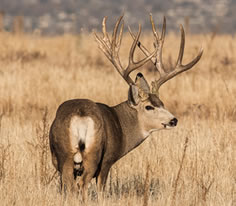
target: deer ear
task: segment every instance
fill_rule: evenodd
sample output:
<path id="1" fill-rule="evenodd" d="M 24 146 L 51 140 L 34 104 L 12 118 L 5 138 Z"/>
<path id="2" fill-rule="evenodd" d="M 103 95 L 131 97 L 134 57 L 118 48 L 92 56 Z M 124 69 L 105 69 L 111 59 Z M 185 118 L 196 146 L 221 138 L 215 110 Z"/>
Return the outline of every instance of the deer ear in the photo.
<path id="1" fill-rule="evenodd" d="M 139 97 L 140 97 L 142 101 L 147 99 L 149 97 L 150 89 L 150 88 L 146 80 L 142 74 L 143 73 L 138 73 L 135 80 L 135 84 L 139 89 Z"/>
<path id="2" fill-rule="evenodd" d="M 129 89 L 128 96 L 128 101 L 130 104 L 135 106 L 139 104 L 140 100 L 139 93 L 139 88 L 135 85 L 131 84 Z"/>
<path id="3" fill-rule="evenodd" d="M 142 91 L 148 94 L 149 92 L 150 94 L 150 88 L 148 84 L 148 83 L 144 77 L 142 73 L 138 73 L 136 76 L 135 83 L 135 85 L 139 87 Z"/>

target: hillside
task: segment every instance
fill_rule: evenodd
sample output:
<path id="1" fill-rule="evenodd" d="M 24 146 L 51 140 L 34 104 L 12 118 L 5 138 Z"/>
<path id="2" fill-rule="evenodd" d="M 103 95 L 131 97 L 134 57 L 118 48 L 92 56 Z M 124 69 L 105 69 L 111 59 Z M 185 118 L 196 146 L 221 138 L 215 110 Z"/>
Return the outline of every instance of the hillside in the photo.
<path id="1" fill-rule="evenodd" d="M 135 4 L 131 1 L 120 0 L 112 1 L 90 0 L 84 1 L 66 0 L 68 1 L 56 0 L 13 0 L 9 1 L 5 0 L 0 0 L 0 10 L 4 12 L 5 16 L 4 21 L 5 29 L 10 31 L 14 16 L 21 15 L 25 16 L 24 26 L 26 31 L 33 31 L 37 29 L 44 33 L 51 34 L 69 32 L 78 32 L 81 30 L 89 30 L 100 27 L 102 17 L 106 15 L 110 17 L 114 18 L 124 13 L 127 21 L 129 25 L 133 26 L 141 23 L 145 29 L 149 28 L 149 22 L 148 15 L 151 11 L 156 19 L 161 22 L 164 14 L 167 17 L 169 30 L 177 29 L 180 23 L 184 24 L 187 18 L 189 21 L 190 31 L 194 33 L 209 32 L 232 33 L 236 31 L 236 16 L 235 12 L 236 6 L 236 1 L 228 0 L 171 0 L 167 1 L 155 0 L 136 0 Z"/>

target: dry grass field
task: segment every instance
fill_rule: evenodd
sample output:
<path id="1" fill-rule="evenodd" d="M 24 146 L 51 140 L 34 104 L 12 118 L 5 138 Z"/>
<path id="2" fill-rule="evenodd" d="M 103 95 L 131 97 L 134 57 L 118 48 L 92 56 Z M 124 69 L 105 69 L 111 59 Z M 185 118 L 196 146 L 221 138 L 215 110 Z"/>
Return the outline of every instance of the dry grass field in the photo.
<path id="1" fill-rule="evenodd" d="M 229 35 L 208 34 L 204 35 L 188 35 L 186 37 L 186 43 L 184 63 L 195 57 L 201 46 L 205 49 L 203 56 L 199 63 L 191 70 L 182 74 L 165 84 L 160 91 L 160 95 L 165 105 L 179 120 L 178 126 L 174 129 L 155 133 L 151 136 L 140 146 L 119 161 L 112 167 L 108 180 L 105 195 L 98 203 L 96 199 L 96 188 L 94 180 L 89 188 L 89 205 L 124 205 L 199 206 L 236 206 L 236 38 Z M 76 196 L 63 197 L 59 192 L 59 178 L 52 165 L 48 142 L 48 131 L 58 106 L 65 100 L 77 98 L 86 98 L 112 105 L 117 104 L 127 99 L 128 86 L 97 47 L 92 34 L 85 33 L 76 36 L 68 35 L 53 37 L 43 37 L 31 35 L 25 35 L 15 36 L 8 33 L 0 33 L 0 186 L 0 205 L 4 206 L 15 205 L 71 205 L 83 205 Z M 169 33 L 166 38 L 164 49 L 164 61 L 166 68 L 170 68 L 174 64 L 178 54 L 180 35 Z M 127 63 L 128 51 L 132 41 L 129 35 L 125 34 L 120 54 L 123 64 Z M 157 75 L 149 63 L 139 70 L 146 74 L 149 81 L 153 80 Z M 152 50 L 152 35 L 144 32 L 140 40 Z M 137 50 L 136 59 L 142 58 L 142 54 Z"/>

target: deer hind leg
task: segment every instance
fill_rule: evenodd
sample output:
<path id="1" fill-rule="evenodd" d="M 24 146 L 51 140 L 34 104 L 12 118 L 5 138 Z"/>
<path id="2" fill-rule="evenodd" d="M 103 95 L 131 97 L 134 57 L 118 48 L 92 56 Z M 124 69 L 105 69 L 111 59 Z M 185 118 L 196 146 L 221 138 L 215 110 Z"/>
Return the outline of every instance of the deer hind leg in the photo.
<path id="1" fill-rule="evenodd" d="M 56 170 L 58 170 L 58 163 L 56 155 L 53 150 L 51 150 L 52 162 L 52 163 Z"/>
<path id="2" fill-rule="evenodd" d="M 53 143 L 53 141 L 55 137 L 53 135 L 51 130 L 50 129 L 49 138 L 49 142 L 51 143 L 49 143 L 51 154 L 52 159 L 52 163 L 56 170 L 59 170 L 57 157 L 56 156 L 56 149 Z"/>
<path id="3" fill-rule="evenodd" d="M 96 176 L 97 189 L 98 187 L 98 192 L 103 192 L 105 189 L 105 187 L 109 171 L 111 166 L 107 164 L 108 165 L 104 164 L 103 164 L 101 168 L 101 170 L 97 177 Z"/>
<path id="4" fill-rule="evenodd" d="M 83 174 L 79 179 L 79 183 L 78 184 L 80 185 L 78 185 L 80 189 L 80 191 L 82 195 L 82 200 L 83 202 L 87 202 L 88 198 L 88 185 L 91 180 L 92 180 L 93 176 L 93 175 L 90 171 L 86 171 L 86 169 Z"/>
<path id="5" fill-rule="evenodd" d="M 91 147 L 89 151 L 87 151 L 85 150 L 83 154 L 83 166 L 84 168 L 83 173 L 79 178 L 79 187 L 81 191 L 83 201 L 86 202 L 88 198 L 88 186 L 95 174 L 98 168 L 99 161 L 101 157 L 101 153 L 100 151 L 93 148 L 91 150 Z"/>
<path id="6" fill-rule="evenodd" d="M 97 195 L 98 203 L 102 203 L 103 199 L 104 201 L 105 194 L 105 192 L 104 194 L 107 179 L 110 168 L 111 167 L 110 164 L 103 163 L 100 171 L 96 177 L 97 191 Z"/>
<path id="7" fill-rule="evenodd" d="M 74 175 L 73 172 L 74 168 L 73 159 L 71 158 L 67 158 L 64 163 L 62 170 L 61 179 L 62 192 L 68 193 L 66 192 L 74 192 L 78 191 L 78 186 L 77 188 L 76 183 L 74 179 Z"/>

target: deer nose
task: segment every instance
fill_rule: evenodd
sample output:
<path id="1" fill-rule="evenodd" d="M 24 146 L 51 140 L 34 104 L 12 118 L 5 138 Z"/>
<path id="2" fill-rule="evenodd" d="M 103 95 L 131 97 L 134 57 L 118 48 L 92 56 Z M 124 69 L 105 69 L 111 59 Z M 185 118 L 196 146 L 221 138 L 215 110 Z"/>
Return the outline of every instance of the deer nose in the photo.
<path id="1" fill-rule="evenodd" d="M 173 118 L 169 123 L 170 126 L 173 127 L 177 125 L 178 120 L 175 118 Z"/>

